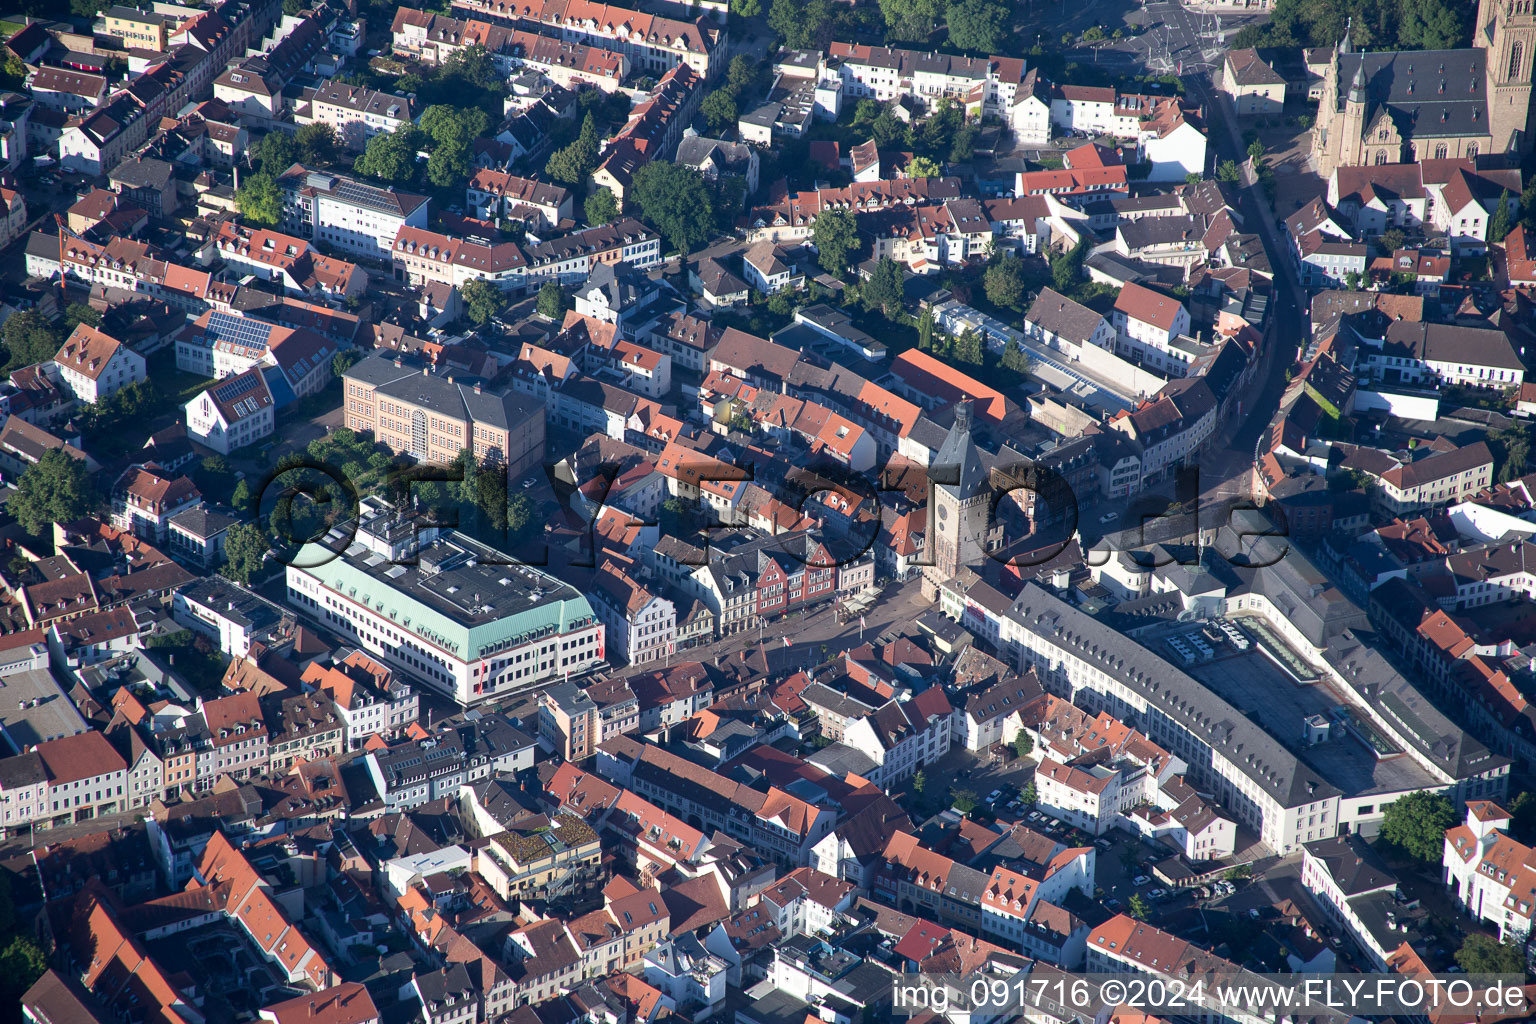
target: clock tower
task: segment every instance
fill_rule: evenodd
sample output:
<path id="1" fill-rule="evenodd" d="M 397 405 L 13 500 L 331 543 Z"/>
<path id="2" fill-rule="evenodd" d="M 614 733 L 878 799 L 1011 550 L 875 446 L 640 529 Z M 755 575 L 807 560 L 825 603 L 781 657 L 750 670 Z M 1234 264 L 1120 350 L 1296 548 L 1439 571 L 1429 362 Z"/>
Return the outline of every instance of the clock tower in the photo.
<path id="1" fill-rule="evenodd" d="M 931 563 L 924 572 L 924 592 L 931 598 L 936 597 L 938 586 L 966 567 L 982 573 L 987 552 L 998 547 L 1001 541 L 1001 523 L 993 525 L 992 506 L 993 492 L 989 479 L 989 471 L 972 435 L 972 405 L 967 399 L 956 406 L 953 425 L 928 471 L 931 515 L 928 524 Z"/>

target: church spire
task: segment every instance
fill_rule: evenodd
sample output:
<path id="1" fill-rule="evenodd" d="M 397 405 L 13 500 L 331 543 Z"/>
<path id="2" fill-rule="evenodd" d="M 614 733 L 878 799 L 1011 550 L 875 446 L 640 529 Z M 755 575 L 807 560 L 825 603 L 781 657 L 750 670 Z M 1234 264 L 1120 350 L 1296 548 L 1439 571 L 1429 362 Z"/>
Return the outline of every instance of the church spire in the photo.
<path id="1" fill-rule="evenodd" d="M 987 469 L 972 434 L 973 422 L 973 411 L 971 399 L 964 399 L 955 406 L 953 425 L 933 461 L 931 475 L 935 482 L 964 501 L 983 491 L 987 484 Z"/>
<path id="2" fill-rule="evenodd" d="M 1338 51 L 1341 55 L 1346 54 L 1351 52 L 1352 15 L 1347 22 L 1346 29 Z"/>
<path id="3" fill-rule="evenodd" d="M 1348 102 L 1364 104 L 1366 100 L 1366 81 L 1364 73 L 1364 59 L 1358 65 L 1349 93 Z"/>

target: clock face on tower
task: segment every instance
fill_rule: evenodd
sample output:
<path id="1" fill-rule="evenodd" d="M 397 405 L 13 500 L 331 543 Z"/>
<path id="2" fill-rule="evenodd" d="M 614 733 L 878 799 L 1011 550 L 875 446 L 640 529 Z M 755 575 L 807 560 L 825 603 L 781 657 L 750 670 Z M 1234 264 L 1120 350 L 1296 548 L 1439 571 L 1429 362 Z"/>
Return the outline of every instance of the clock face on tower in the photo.
<path id="1" fill-rule="evenodd" d="M 940 521 L 947 520 L 948 507 L 941 505 L 938 511 Z"/>

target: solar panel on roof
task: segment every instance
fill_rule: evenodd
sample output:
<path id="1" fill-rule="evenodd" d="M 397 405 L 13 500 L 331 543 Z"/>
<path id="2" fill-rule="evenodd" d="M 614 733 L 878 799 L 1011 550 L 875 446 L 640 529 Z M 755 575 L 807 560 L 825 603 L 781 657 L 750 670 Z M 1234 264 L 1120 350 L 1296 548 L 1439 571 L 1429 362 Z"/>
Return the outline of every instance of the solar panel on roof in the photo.
<path id="1" fill-rule="evenodd" d="M 249 381 L 236 378 L 232 378 L 215 389 L 213 395 L 214 399 L 221 403 L 227 403 L 243 393 L 251 386 Z"/>
<path id="2" fill-rule="evenodd" d="M 265 349 L 268 345 L 272 328 L 269 324 L 221 312 L 215 311 L 210 313 L 207 334 L 216 341 L 232 343 L 255 349 Z"/>

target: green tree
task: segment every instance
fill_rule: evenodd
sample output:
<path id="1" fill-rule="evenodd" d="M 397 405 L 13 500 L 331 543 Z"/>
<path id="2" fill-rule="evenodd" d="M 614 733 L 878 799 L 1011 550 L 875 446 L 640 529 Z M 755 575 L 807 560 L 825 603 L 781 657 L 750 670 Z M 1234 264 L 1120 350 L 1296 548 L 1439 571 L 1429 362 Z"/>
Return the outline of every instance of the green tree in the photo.
<path id="1" fill-rule="evenodd" d="M 596 167 L 602 136 L 590 111 L 585 117 L 578 137 L 570 143 L 551 154 L 546 164 L 546 175 L 567 185 L 575 186 L 583 183 Z"/>
<path id="2" fill-rule="evenodd" d="M 1145 920 L 1150 912 L 1150 908 L 1146 900 L 1141 893 L 1133 893 L 1128 902 L 1128 912 L 1135 920 Z"/>
<path id="3" fill-rule="evenodd" d="M 9 355 L 8 368 L 30 365 L 52 359 L 63 343 L 64 335 L 47 317 L 34 308 L 21 311 L 10 316 L 5 322 L 3 330 L 4 345 Z"/>
<path id="4" fill-rule="evenodd" d="M 918 348 L 922 351 L 927 351 L 931 348 L 934 328 L 934 318 L 931 308 L 925 305 L 919 315 L 917 324 L 918 338 Z"/>
<path id="5" fill-rule="evenodd" d="M 565 297 L 558 283 L 554 281 L 549 281 L 542 285 L 538 294 L 536 310 L 539 315 L 551 320 L 557 320 L 561 318 L 565 310 Z"/>
<path id="6" fill-rule="evenodd" d="M 354 170 L 360 174 L 396 186 L 407 186 L 415 182 L 417 154 L 424 140 L 424 134 L 413 126 L 378 134 L 367 142 L 364 152 L 354 161 Z"/>
<path id="7" fill-rule="evenodd" d="M 440 143 L 455 140 L 468 144 L 485 132 L 489 126 L 489 119 L 483 110 L 475 107 L 468 107 L 445 104 L 434 104 L 423 111 L 418 123 L 420 130 L 424 132 L 435 142 Z"/>
<path id="8" fill-rule="evenodd" d="M 738 116 L 736 99 L 728 88 L 722 87 L 709 93 L 700 104 L 699 111 L 713 131 L 720 133 L 735 127 Z"/>
<path id="9" fill-rule="evenodd" d="M 1406 240 L 1405 232 L 1400 229 L 1394 228 L 1382 233 L 1379 237 L 1379 243 L 1385 251 L 1389 255 L 1404 247 Z"/>
<path id="10" fill-rule="evenodd" d="M 71 302 L 66 307 L 64 311 L 65 331 L 72 331 L 79 323 L 84 323 L 91 327 L 100 328 L 102 321 L 102 315 L 86 303 L 76 302 Z"/>
<path id="11" fill-rule="evenodd" d="M 468 317 L 474 324 L 482 326 L 487 324 L 506 304 L 505 298 L 499 289 L 492 283 L 483 279 L 476 279 L 467 282 L 461 290 Z"/>
<path id="12" fill-rule="evenodd" d="M 885 109 L 872 123 L 870 127 L 871 135 L 878 147 L 888 147 L 899 142 L 904 142 L 907 129 L 895 116 L 890 109 Z"/>
<path id="13" fill-rule="evenodd" d="M 1026 274 L 1023 260 L 1016 255 L 1008 255 L 987 268 L 983 276 L 984 289 L 988 301 L 997 306 L 1013 309 L 1021 309 L 1026 289 Z"/>
<path id="14" fill-rule="evenodd" d="M 713 206 L 708 187 L 699 172 L 690 167 L 665 161 L 653 161 L 639 168 L 633 178 L 633 194 L 635 202 L 644 217 L 665 236 L 671 246 L 685 255 L 708 239 L 714 220 Z"/>
<path id="15" fill-rule="evenodd" d="M 1020 795 L 1021 801 L 1025 807 L 1033 807 L 1038 801 L 1038 793 L 1034 781 L 1030 780 L 1025 786 Z"/>
<path id="16" fill-rule="evenodd" d="M 1504 942 L 1480 933 L 1470 933 L 1455 955 L 1456 964 L 1469 974 L 1509 974 L 1523 977 L 1526 971 L 1526 958 L 1519 942 L 1512 937 Z"/>
<path id="17" fill-rule="evenodd" d="M 332 358 L 332 369 L 333 377 L 340 378 L 362 359 L 362 354 L 354 349 L 346 349 L 338 352 Z"/>
<path id="18" fill-rule="evenodd" d="M 1054 255 L 1050 261 L 1053 286 L 1059 292 L 1070 294 L 1077 288 L 1080 280 L 1082 263 L 1086 256 L 1087 244 L 1086 238 L 1082 238 L 1071 250 Z"/>
<path id="19" fill-rule="evenodd" d="M 755 89 L 761 80 L 763 67 L 762 63 L 745 54 L 736 54 L 727 65 L 726 84 L 733 96 L 738 97 Z"/>
<path id="20" fill-rule="evenodd" d="M 1444 833 L 1455 823 L 1455 812 L 1450 800 L 1442 794 L 1418 790 L 1400 798 L 1386 807 L 1381 828 L 1381 837 L 1408 855 L 1426 862 L 1438 862 L 1443 854 Z"/>
<path id="21" fill-rule="evenodd" d="M 842 278 L 847 271 L 849 264 L 849 255 L 858 249 L 859 244 L 856 220 L 852 212 L 843 208 L 820 212 L 813 225 L 811 240 L 816 248 L 820 266 L 834 277 Z"/>
<path id="22" fill-rule="evenodd" d="M 1220 163 L 1216 170 L 1216 181 L 1235 184 L 1241 181 L 1241 169 L 1235 161 L 1225 160 Z"/>
<path id="23" fill-rule="evenodd" d="M 1202 175 L 1198 172 L 1189 172 L 1185 178 L 1186 184 L 1191 185 L 1196 185 L 1201 183 L 1204 179 Z"/>
<path id="24" fill-rule="evenodd" d="M 1413 50 L 1435 50 L 1456 48 L 1463 45 L 1467 34 L 1469 7 L 1465 4 L 1457 4 L 1452 0 L 1400 0 L 1396 22 L 1397 48 Z"/>
<path id="25" fill-rule="evenodd" d="M 743 18 L 750 18 L 757 17 L 762 11 L 761 0 L 731 0 L 729 5 L 731 13 Z"/>
<path id="26" fill-rule="evenodd" d="M 950 805 L 962 814 L 968 814 L 978 806 L 978 800 L 976 794 L 968 789 L 951 789 L 950 796 Z"/>
<path id="27" fill-rule="evenodd" d="M 1015 735 L 1012 745 L 1016 755 L 1020 758 L 1028 757 L 1032 753 L 1033 747 L 1033 741 L 1027 732 L 1022 729 Z"/>
<path id="28" fill-rule="evenodd" d="M 1504 189 L 1490 218 L 1487 233 L 1487 241 L 1491 243 L 1503 242 L 1514 226 L 1510 212 L 1511 198 L 1508 189 Z"/>
<path id="29" fill-rule="evenodd" d="M 1531 449 L 1531 439 L 1529 426 L 1516 420 L 1507 427 L 1488 433 L 1486 440 L 1495 458 L 1498 482 L 1505 483 L 1526 475 Z"/>
<path id="30" fill-rule="evenodd" d="M 441 188 L 447 188 L 459 185 L 468 177 L 470 171 L 471 149 L 469 143 L 453 140 L 434 143 L 427 164 L 427 177 L 432 184 Z"/>
<path id="31" fill-rule="evenodd" d="M 486 528 L 497 536 L 504 536 L 508 531 L 509 496 L 507 470 L 505 466 L 482 466 L 473 474 L 474 486 L 474 503 Z"/>
<path id="32" fill-rule="evenodd" d="M 15 53 L 8 53 L 3 63 L 0 67 L 0 86 L 8 89 L 17 90 L 24 88 L 29 73 L 26 64 Z"/>
<path id="33" fill-rule="evenodd" d="M 618 218 L 619 214 L 618 204 L 612 191 L 605 186 L 599 186 L 589 193 L 584 202 L 584 211 L 587 222 L 594 226 L 610 223 Z"/>
<path id="34" fill-rule="evenodd" d="M 974 365 L 982 365 L 984 361 L 984 349 L 981 335 L 973 329 L 965 329 L 958 338 L 955 349 L 955 358 L 962 362 Z"/>
<path id="35" fill-rule="evenodd" d="M 927 156 L 915 156 L 908 164 L 906 169 L 908 177 L 916 179 L 936 178 L 941 176 L 942 170 L 937 162 Z"/>
<path id="36" fill-rule="evenodd" d="M 40 536 L 51 524 L 72 522 L 95 510 L 101 504 L 94 481 L 83 460 L 73 458 L 58 447 L 44 452 L 38 461 L 27 467 L 20 476 L 15 491 L 7 501 L 6 508 L 28 533 Z"/>
<path id="37" fill-rule="evenodd" d="M 1010 336 L 1005 346 L 1000 362 L 1007 369 L 1020 373 L 1024 373 L 1028 371 L 1031 361 L 1029 357 L 1025 352 L 1017 338 Z"/>
<path id="38" fill-rule="evenodd" d="M 914 793 L 921 795 L 927 789 L 928 783 L 928 778 L 926 774 L 923 770 L 919 769 L 915 774 L 913 784 Z"/>
<path id="39" fill-rule="evenodd" d="M 901 310 L 903 299 L 903 280 L 899 265 L 891 258 L 882 258 L 876 265 L 868 281 L 863 285 L 862 293 L 865 306 L 872 311 L 878 310 L 890 319 Z"/>
<path id="40" fill-rule="evenodd" d="M 328 124 L 320 122 L 313 122 L 298 129 L 293 139 L 301 162 L 307 165 L 332 165 L 338 160 L 342 146 L 341 141 L 334 128 Z"/>
<path id="41" fill-rule="evenodd" d="M 34 940 L 25 935 L 18 934 L 12 937 L 0 954 L 0 999 L 4 1005 L 19 1006 L 26 992 L 48 969 L 47 956 Z"/>
<path id="42" fill-rule="evenodd" d="M 250 486 L 245 479 L 240 479 L 236 484 L 231 497 L 231 504 L 234 509 L 241 512 L 251 511 L 253 496 Z"/>
<path id="43" fill-rule="evenodd" d="M 299 160 L 299 151 L 294 136 L 285 130 L 275 129 L 270 131 L 249 150 L 250 156 L 258 169 L 275 176 L 280 174 Z"/>
<path id="44" fill-rule="evenodd" d="M 1248 864 L 1240 864 L 1228 869 L 1223 876 L 1227 881 L 1236 882 L 1250 878 L 1252 875 L 1252 867 Z"/>
<path id="45" fill-rule="evenodd" d="M 1010 8 L 996 0 L 960 0 L 949 5 L 947 16 L 948 37 L 951 45 L 966 50 L 989 55 L 1001 52 L 1006 39 L 1010 20 Z"/>
<path id="46" fill-rule="evenodd" d="M 519 491 L 510 495 L 507 506 L 506 530 L 513 536 L 519 536 L 527 530 L 532 520 L 532 502 L 526 493 Z"/>
<path id="47" fill-rule="evenodd" d="M 1090 44 L 1094 44 L 1101 43 L 1107 39 L 1107 35 L 1102 27 L 1098 25 L 1093 25 L 1086 29 L 1082 34 L 1083 41 Z"/>
<path id="48" fill-rule="evenodd" d="M 279 223 L 282 216 L 282 193 L 271 176 L 265 173 L 256 173 L 245 176 L 236 194 L 236 199 L 242 218 L 257 227 L 272 227 Z"/>
<path id="49" fill-rule="evenodd" d="M 1262 159 L 1265 153 L 1265 149 L 1261 141 L 1256 138 L 1249 143 L 1246 151 L 1250 159 L 1256 162 Z"/>
<path id="50" fill-rule="evenodd" d="M 1345 285 L 1347 290 L 1352 291 L 1359 291 L 1363 282 L 1362 276 L 1360 272 L 1351 270 L 1345 274 Z"/>
<path id="51" fill-rule="evenodd" d="M 225 560 L 221 573 L 230 580 L 247 585 L 260 574 L 269 548 L 268 538 L 255 523 L 239 522 L 231 525 L 227 531 L 224 550 Z"/>
<path id="52" fill-rule="evenodd" d="M 893 41 L 926 41 L 931 34 L 935 26 L 945 15 L 943 0 L 879 0 L 879 6 L 887 26 L 887 39 Z"/>
<path id="53" fill-rule="evenodd" d="M 823 36 L 830 30 L 835 15 L 830 0 L 772 0 L 768 17 L 768 26 L 783 39 L 786 46 L 792 49 L 806 49 L 819 46 Z"/>

